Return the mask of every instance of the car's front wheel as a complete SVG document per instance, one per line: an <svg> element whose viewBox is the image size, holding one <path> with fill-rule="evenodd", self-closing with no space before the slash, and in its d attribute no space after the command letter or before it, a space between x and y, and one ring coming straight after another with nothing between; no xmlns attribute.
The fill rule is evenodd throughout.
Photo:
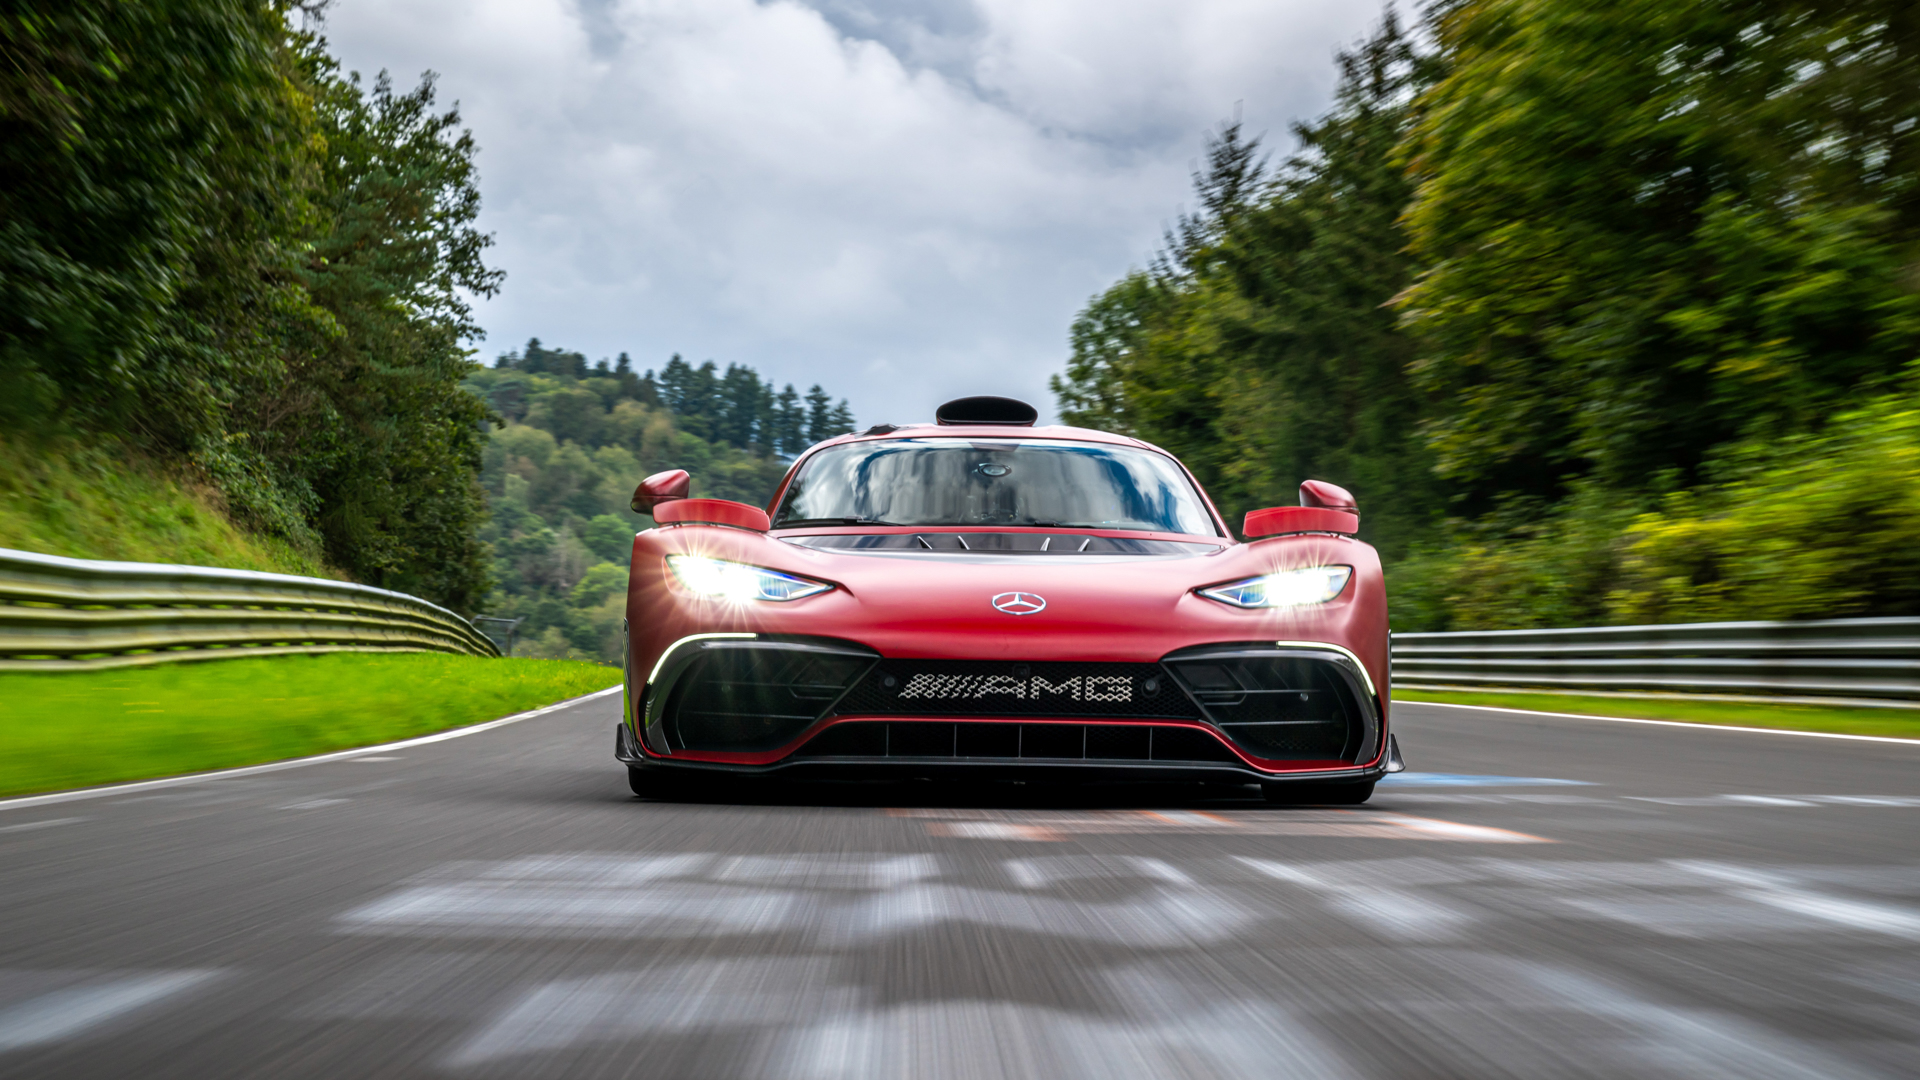
<svg viewBox="0 0 1920 1080"><path fill-rule="evenodd" d="M1271 805L1358 805L1366 802L1374 791L1375 781L1330 783L1265 782L1261 784L1262 794Z"/></svg>

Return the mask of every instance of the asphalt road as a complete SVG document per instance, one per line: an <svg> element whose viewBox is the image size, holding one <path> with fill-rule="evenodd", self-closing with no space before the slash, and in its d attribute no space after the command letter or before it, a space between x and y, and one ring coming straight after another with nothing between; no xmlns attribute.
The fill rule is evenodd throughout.
<svg viewBox="0 0 1920 1080"><path fill-rule="evenodd" d="M0 1076L129 1077L1168 1078L1913 1077L1920 1063L1920 746L1581 721L1404 704L1395 719L1411 769L1359 810L1289 809L1181 790L1079 790L919 785L719 793L697 804L632 799L611 753L614 697L467 737L283 771L79 801L0 808Z"/></svg>

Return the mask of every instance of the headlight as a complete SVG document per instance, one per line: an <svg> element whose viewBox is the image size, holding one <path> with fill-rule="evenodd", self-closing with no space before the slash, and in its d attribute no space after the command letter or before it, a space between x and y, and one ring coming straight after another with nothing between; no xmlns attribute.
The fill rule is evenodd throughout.
<svg viewBox="0 0 1920 1080"><path fill-rule="evenodd" d="M835 587L830 584L748 565L683 554L666 556L669 567L683 586L697 594L734 600L790 601L828 591Z"/></svg>
<svg viewBox="0 0 1920 1080"><path fill-rule="evenodd" d="M1201 589L1200 595L1240 608L1281 608L1323 603L1339 596L1353 574L1350 566L1318 566L1274 573Z"/></svg>

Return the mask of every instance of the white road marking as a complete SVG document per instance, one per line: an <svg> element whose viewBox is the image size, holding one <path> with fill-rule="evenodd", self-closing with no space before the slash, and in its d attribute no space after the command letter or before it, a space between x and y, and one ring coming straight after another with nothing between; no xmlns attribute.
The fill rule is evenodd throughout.
<svg viewBox="0 0 1920 1080"><path fill-rule="evenodd" d="M1676 806L1702 807L1721 806L1811 807L1822 805L1858 807L1887 807L1910 808L1920 807L1920 796L1794 794L1789 795L1733 794L1715 794L1700 796L1621 796L1626 800Z"/></svg>
<svg viewBox="0 0 1920 1080"><path fill-rule="evenodd" d="M1241 856L1235 861L1273 879L1298 885L1322 894L1325 905L1366 929L1409 941L1441 941L1457 937L1478 919L1455 904L1441 902L1398 888L1381 886L1365 880L1356 881L1329 874L1326 866L1310 868L1280 862Z"/></svg>
<svg viewBox="0 0 1920 1080"><path fill-rule="evenodd" d="M279 771L358 757L363 755L410 748L464 737L565 709L621 691L622 687L618 685L541 708L473 725L401 741L258 765L129 783L87 788L0 800L0 810L5 810L119 795L141 791Z"/></svg>
<svg viewBox="0 0 1920 1080"><path fill-rule="evenodd" d="M206 982L218 973L211 970L157 972L121 977L110 981L81 985L46 993L0 1010L0 1051L17 1050L60 1041Z"/></svg>
<svg viewBox="0 0 1920 1080"><path fill-rule="evenodd" d="M1920 912L1829 895L1800 887L1795 882L1770 873L1710 862L1676 860L1674 864L1703 876L1743 886L1733 891L1744 899L1853 929L1863 930L1911 940L1920 940Z"/></svg>
<svg viewBox="0 0 1920 1080"><path fill-rule="evenodd" d="M1920 739L1806 731L1788 729L1618 717L1449 703L1405 701L1395 703L1397 707L1422 707L1464 709L1524 715L1670 727L1697 731L1730 732L1859 741L1920 746Z"/></svg>
<svg viewBox="0 0 1920 1080"><path fill-rule="evenodd" d="M1009 877L1023 888L1044 889L1065 881L1084 879L1108 879L1132 877L1161 882L1174 886L1187 887L1195 884L1190 876L1161 859L1141 856L1074 855L1040 858L1008 860L1003 863Z"/></svg>
<svg viewBox="0 0 1920 1080"><path fill-rule="evenodd" d="M308 810L346 803L352 801L346 798L328 797L330 798L317 798L280 806L276 809L287 810Z"/></svg>
<svg viewBox="0 0 1920 1080"><path fill-rule="evenodd" d="M1217 892L1196 892L1159 883L1123 901L1094 903L926 881L943 870L936 856L791 856L720 859L700 854L669 857L549 856L498 865L452 882L420 882L338 916L343 931L375 934L698 937L726 934L800 933L824 944L844 944L917 931L936 924L975 924L1084 940L1163 945L1226 940L1250 925L1259 914Z"/></svg>
<svg viewBox="0 0 1920 1080"><path fill-rule="evenodd" d="M863 857L837 858L814 856L744 856L727 859L713 874L715 880L726 882L780 882L814 887L862 889L889 888L940 876L942 869L936 856L922 854L891 857Z"/></svg>
<svg viewBox="0 0 1920 1080"><path fill-rule="evenodd" d="M780 1080L886 1077L950 1080L993 1077L1011 1080L1129 1080L1258 1078L1351 1080L1354 1071L1288 1010L1274 1003L1195 992L1186 982L1152 967L1107 972L1114 1006L1094 1012L968 998L901 1002L877 1002L870 988L843 984L829 959L768 957L684 964L546 982L526 991L451 1051L444 1064L455 1069L606 1043L705 1033L727 1049L726 1074Z"/></svg>
<svg viewBox="0 0 1920 1080"><path fill-rule="evenodd" d="M9 833L30 831L67 824L76 823L89 820L85 817L66 817L4 826L0 826L0 833Z"/></svg>

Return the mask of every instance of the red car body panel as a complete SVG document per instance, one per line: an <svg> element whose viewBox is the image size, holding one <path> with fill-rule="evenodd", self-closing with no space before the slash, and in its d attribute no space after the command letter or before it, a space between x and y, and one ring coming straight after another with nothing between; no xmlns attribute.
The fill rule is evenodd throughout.
<svg viewBox="0 0 1920 1080"><path fill-rule="evenodd" d="M629 694L628 723L647 758L659 755L639 740L640 698L656 665L673 645L695 635L739 633L837 639L865 646L889 659L1152 662L1183 648L1230 643L1308 644L1348 654L1363 667L1379 711L1380 735L1370 760L1266 760L1229 745L1251 768L1272 776L1380 767L1387 746L1388 648L1386 600L1379 557L1370 545L1348 536L1303 533L1234 543L1209 502L1220 535L1204 536L1097 529L968 527L842 527L757 531L711 524L669 524L636 535L627 601ZM1168 539L1194 545L1194 556L1057 556L1045 558L900 552L870 553L802 546L793 537L891 533L928 535L989 532ZM682 586L665 561L670 554L688 554L752 565L830 583L833 590L791 602L732 601L695 594ZM1197 589L1281 570L1325 565L1351 566L1352 578L1332 601L1293 608L1241 609L1198 595ZM1082 429L927 425L874 436L846 436L812 449L790 471L769 505L770 514L806 457L829 445L872 439L928 438L1059 439L1123 444L1162 452L1136 440ZM674 750L672 762L758 766L780 761L828 726L875 715L839 715L820 721L780 749L753 753ZM995 609L990 599L1012 590L1044 596L1045 610L1017 617ZM986 722L1087 722L984 715ZM1208 728L1203 724L1154 719L1153 724ZM1102 724L1149 723L1116 716Z"/></svg>

